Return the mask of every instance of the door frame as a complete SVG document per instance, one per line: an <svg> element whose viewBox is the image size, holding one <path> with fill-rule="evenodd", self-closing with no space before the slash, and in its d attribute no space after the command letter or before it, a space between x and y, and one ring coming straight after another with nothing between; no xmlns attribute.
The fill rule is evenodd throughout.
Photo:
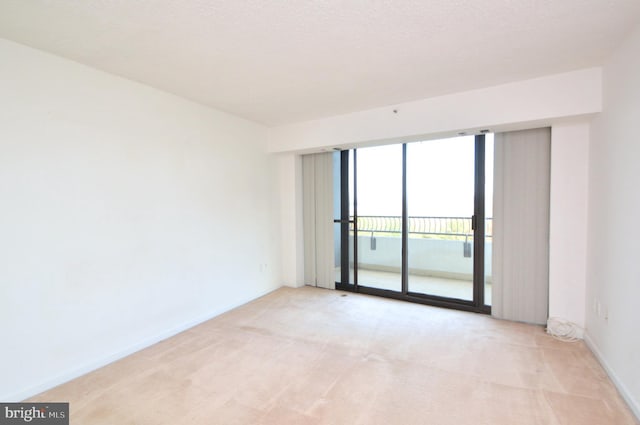
<svg viewBox="0 0 640 425"><path fill-rule="evenodd" d="M402 238L401 245L402 254L401 291L388 290L364 286L359 283L358 276L357 180L357 149L350 150L353 154L353 218L350 215L349 180L350 169L349 158L349 150L340 151L340 218L333 221L341 224L341 281L336 283L336 289L384 297L435 306L487 314L491 314L491 306L484 304L485 275L484 277L485 224L485 134L476 134L474 141L474 213L472 219L472 227L474 240L473 271L473 300L464 300L420 293L410 292L408 285L408 220L407 197L407 143L402 143ZM343 267L350 264L350 251L349 236L350 230L353 230L353 282L350 282L350 266Z"/></svg>

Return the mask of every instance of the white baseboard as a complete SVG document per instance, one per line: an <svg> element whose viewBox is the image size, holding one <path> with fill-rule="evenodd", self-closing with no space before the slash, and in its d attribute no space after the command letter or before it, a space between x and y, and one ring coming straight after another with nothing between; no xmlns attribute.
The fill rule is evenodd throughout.
<svg viewBox="0 0 640 425"><path fill-rule="evenodd" d="M98 369L132 354L204 322L233 309L252 301L278 289L278 288L267 290L229 306L212 311L207 314L187 321L181 324L129 346L102 357L89 361L82 365L65 371L57 375L45 379L38 384L16 392L11 394L4 394L0 398L3 402L19 402L29 398L79 377L83 375Z"/></svg>
<svg viewBox="0 0 640 425"><path fill-rule="evenodd" d="M584 333L584 340L587 345L605 370L608 375L631 410L638 420L640 420L640 405L638 401L633 398L629 390L619 378L613 369L609 365L602 353L586 330Z"/></svg>

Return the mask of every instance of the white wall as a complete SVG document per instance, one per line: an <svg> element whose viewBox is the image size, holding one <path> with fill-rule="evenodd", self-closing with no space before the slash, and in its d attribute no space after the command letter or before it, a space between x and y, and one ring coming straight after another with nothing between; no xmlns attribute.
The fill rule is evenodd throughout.
<svg viewBox="0 0 640 425"><path fill-rule="evenodd" d="M302 163L300 155L292 154L282 154L278 156L280 196L280 207L281 215L280 222L281 244L281 265L283 284L292 287L299 287L304 286L304 256L302 202Z"/></svg>
<svg viewBox="0 0 640 425"><path fill-rule="evenodd" d="M266 149L266 128L102 72L0 39L0 338L0 400L19 400L32 395L277 288L279 275L278 217L273 200L275 170Z"/></svg>
<svg viewBox="0 0 640 425"><path fill-rule="evenodd" d="M587 223L589 126L587 122L555 124L552 128L550 201L549 302L549 316L571 321L579 326L578 333L581 337L585 323L585 292L587 239L586 235Z"/></svg>
<svg viewBox="0 0 640 425"><path fill-rule="evenodd" d="M589 195L586 339L601 360L640 418L640 333L638 329L640 321L640 227L637 222L640 215L640 192L637 187L640 180L640 144L637 131L640 114L640 25L605 64L603 76L604 110L593 123L591 134L589 170Z"/></svg>
<svg viewBox="0 0 640 425"><path fill-rule="evenodd" d="M447 277L454 279L473 280L473 257L464 257L464 240L452 240L409 237L408 242L408 263L410 272L417 275ZM358 263L360 267L373 270L380 270L400 273L402 265L401 257L402 247L402 238L389 236L375 236L375 250L371 247L372 235L358 236ZM488 242L485 247L485 274L488 282L492 282L492 243ZM471 250L473 254L473 241L469 240ZM352 236L349 244L353 243Z"/></svg>
<svg viewBox="0 0 640 425"><path fill-rule="evenodd" d="M574 118L599 112L601 108L601 71L598 67L523 81L427 99L306 122L278 127L270 129L269 150L273 152L316 152L334 147L354 147L364 144L412 141L430 138L455 136L459 131L476 132L481 129L489 128L494 131L502 131L549 126L565 118Z"/></svg>

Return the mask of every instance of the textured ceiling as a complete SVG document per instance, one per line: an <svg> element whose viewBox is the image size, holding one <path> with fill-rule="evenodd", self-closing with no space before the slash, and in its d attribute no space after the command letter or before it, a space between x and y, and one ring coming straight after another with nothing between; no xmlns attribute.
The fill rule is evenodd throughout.
<svg viewBox="0 0 640 425"><path fill-rule="evenodd" d="M0 37L38 48L271 126L317 118L598 65L640 19L640 0L206 0L0 0Z"/></svg>

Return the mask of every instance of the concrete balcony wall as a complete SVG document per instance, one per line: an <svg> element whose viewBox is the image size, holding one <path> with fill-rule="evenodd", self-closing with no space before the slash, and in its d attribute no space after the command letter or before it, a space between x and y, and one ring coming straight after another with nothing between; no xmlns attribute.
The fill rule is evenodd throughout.
<svg viewBox="0 0 640 425"><path fill-rule="evenodd" d="M409 268L411 274L441 277L465 280L472 280L473 270L473 257L464 257L463 241L420 238L409 238L408 244ZM376 249L372 249L372 236L358 236L358 261L361 268L375 270L401 272L401 238L388 236L374 236ZM485 247L485 274L489 283L491 281L492 245L489 241ZM473 245L471 238L469 242ZM352 246L352 239L349 245Z"/></svg>

